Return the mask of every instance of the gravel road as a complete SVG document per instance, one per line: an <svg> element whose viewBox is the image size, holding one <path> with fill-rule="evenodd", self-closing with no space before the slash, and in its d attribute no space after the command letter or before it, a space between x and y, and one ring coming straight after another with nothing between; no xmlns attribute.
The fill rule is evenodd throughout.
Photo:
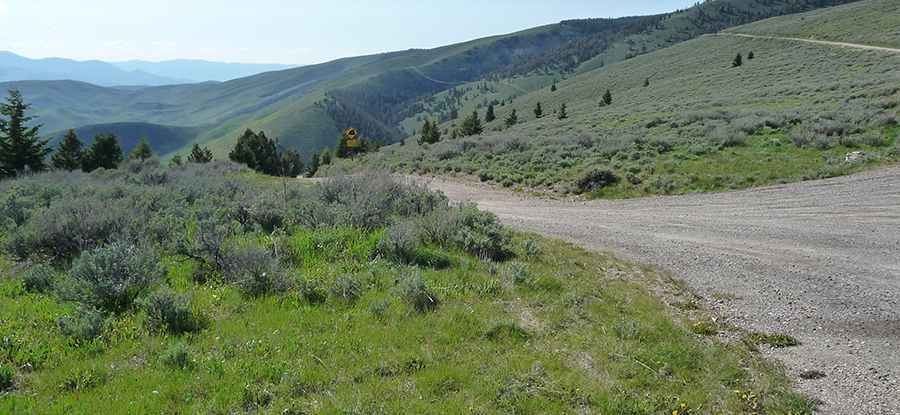
<svg viewBox="0 0 900 415"><path fill-rule="evenodd" d="M790 334L804 343L799 347L764 351L782 362L797 380L798 389L823 401L822 414L900 414L900 166L841 178L718 194L705 194L620 201L564 201L533 198L476 184L425 178L431 188L443 191L451 200L477 202L481 208L494 212L509 226L573 242L587 248L614 252L620 257L666 269L689 284L708 306L728 322L753 331ZM822 371L827 377L816 380L803 380L799 373L812 370Z"/></svg>

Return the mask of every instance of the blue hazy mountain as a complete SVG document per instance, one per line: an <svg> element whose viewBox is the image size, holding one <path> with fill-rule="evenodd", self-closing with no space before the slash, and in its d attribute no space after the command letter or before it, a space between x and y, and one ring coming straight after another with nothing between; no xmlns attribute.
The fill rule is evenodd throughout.
<svg viewBox="0 0 900 415"><path fill-rule="evenodd" d="M202 60L191 60L181 59L155 62L136 60L121 62L112 62L115 66L128 71L138 71L166 78L188 80L193 82L216 81L222 82L255 75L260 73L288 69L294 66L279 64L255 64L215 62Z"/></svg>

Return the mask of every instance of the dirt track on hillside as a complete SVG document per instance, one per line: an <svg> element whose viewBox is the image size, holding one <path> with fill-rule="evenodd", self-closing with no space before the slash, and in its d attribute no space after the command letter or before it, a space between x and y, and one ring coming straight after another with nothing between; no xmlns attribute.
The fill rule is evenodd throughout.
<svg viewBox="0 0 900 415"><path fill-rule="evenodd" d="M477 202L481 208L492 211L512 227L570 241L587 248L613 252L627 259L660 267L687 282L706 304L728 321L749 330L793 335L803 343L800 347L765 351L782 361L798 382L798 389L824 401L823 413L900 414L900 166L842 178L727 193L666 197L621 201L565 201L536 199L475 184L425 178L430 187L443 191L453 200ZM825 379L801 380L799 373L810 370L825 372Z"/></svg>
<svg viewBox="0 0 900 415"><path fill-rule="evenodd" d="M798 42L837 47L856 49L870 50L893 53L900 53L900 49L860 44L844 42L827 41L821 40L790 37L785 37L758 35L728 32L724 32L714 35L717 36L731 36L767 40L777 40Z"/></svg>

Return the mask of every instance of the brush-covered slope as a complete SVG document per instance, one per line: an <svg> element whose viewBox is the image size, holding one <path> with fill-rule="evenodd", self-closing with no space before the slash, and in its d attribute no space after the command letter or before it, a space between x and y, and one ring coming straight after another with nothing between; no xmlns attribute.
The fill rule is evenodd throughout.
<svg viewBox="0 0 900 415"><path fill-rule="evenodd" d="M683 11L652 16L568 21L512 34L487 38L429 50L413 50L339 60L324 64L268 73L218 84L181 85L133 90L107 90L84 94L91 86L68 82L2 84L0 88L21 88L28 100L35 100L35 107L50 130L108 123L141 122L184 127L210 126L196 140L210 145L219 156L225 155L242 130L248 128L262 129L286 145L308 152L332 146L339 131L348 126L356 126L371 139L383 142L394 142L405 136L404 122L422 112L421 100L465 83L486 79L505 79L517 76L570 73L589 69L591 65L606 65L707 33L770 16L852 1L845 0L719 0L704 3Z"/></svg>
<svg viewBox="0 0 900 415"><path fill-rule="evenodd" d="M547 188L562 192L592 191L599 196L629 196L719 190L837 175L898 158L896 121L900 96L900 54L844 48L793 41L757 39L721 35L704 37L560 81L556 93L547 88L520 97L497 109L498 120L488 124L484 135L456 140L448 139L434 145L418 145L415 139L407 139L404 145L392 145L364 159L338 165L335 169L378 166L413 172L467 175L508 186ZM507 129L502 122L513 108L518 112L520 124ZM855 8L863 16L882 3L868 1ZM863 151L867 156L851 164L844 157L851 151ZM600 107L600 100L606 89L612 90L613 105ZM540 101L547 115L537 120L532 111ZM568 118L560 120L555 111L567 103ZM744 56L743 66L733 67L732 63L738 52ZM593 171L610 171L613 175L585 176ZM453 120L441 126L447 131L455 127ZM774 22L785 26L785 18Z"/></svg>
<svg viewBox="0 0 900 415"><path fill-rule="evenodd" d="M732 31L741 33L768 36L807 38L830 41L856 43L894 48L900 48L900 2L893 0L874 0L837 7L813 11L799 16L786 16L740 27Z"/></svg>

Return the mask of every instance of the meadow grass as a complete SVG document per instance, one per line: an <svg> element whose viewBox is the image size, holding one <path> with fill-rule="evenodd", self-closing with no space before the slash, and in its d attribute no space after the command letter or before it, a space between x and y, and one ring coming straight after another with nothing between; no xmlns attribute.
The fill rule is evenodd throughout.
<svg viewBox="0 0 900 415"><path fill-rule="evenodd" d="M43 294L26 290L21 277L41 257L16 258L8 250L0 262L0 363L14 371L12 388L0 393L0 413L577 413L588 412L634 414L669 413L811 413L814 404L794 392L783 373L739 342L733 344L693 333L692 321L651 294L647 286L662 283L653 273L607 256L531 235L515 234L504 240L506 261L485 260L469 252L487 252L440 237L443 227L415 214L409 219L430 226L432 236L420 238L416 249L442 255L449 265L438 268L389 261L380 251L400 216L369 228L351 225L352 218L337 225L306 227L290 221L273 232L256 225L228 236L222 246L255 247L266 253L276 251L284 288L259 294L232 280L234 258L250 258L226 252L222 272L211 270L214 260L191 249L179 250L145 240L140 246L156 246L163 278L155 283L189 299L190 311L202 324L181 334L153 329L142 299L120 312L103 312L99 336L65 336L61 321L88 312L64 293L68 262L52 262L59 273L53 289ZM245 172L218 168L207 174L192 166L189 174L173 176L161 190L175 200L196 179L211 193L182 208L204 217L204 198L216 199L218 180L238 180L227 186L229 193L242 186L264 200L269 191L278 196L279 184ZM289 205L334 198L354 206L353 178L313 188L289 188ZM85 195L134 182L131 175L103 174L71 178ZM3 188L6 201L28 201L8 193L57 185L59 180L37 176ZM142 197L115 199L110 206L158 194L149 186L132 184L118 190ZM208 241L202 223L168 228L187 238ZM25 221L5 233L5 245L33 221L42 220L40 205ZM368 181L366 189L390 189L422 202L432 196ZM249 215L261 224L272 220L251 207ZM56 194L52 201L78 199ZM394 211L409 211L404 203Z"/></svg>

